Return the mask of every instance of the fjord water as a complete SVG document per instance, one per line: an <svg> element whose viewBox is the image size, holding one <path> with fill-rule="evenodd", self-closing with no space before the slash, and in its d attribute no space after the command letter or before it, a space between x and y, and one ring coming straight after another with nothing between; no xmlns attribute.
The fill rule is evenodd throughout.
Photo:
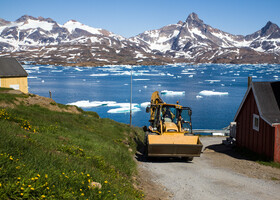
<svg viewBox="0 0 280 200"><path fill-rule="evenodd" d="M226 127L232 121L245 94L247 89L247 77L252 76L254 81L278 81L280 74L280 65L242 65L220 64L201 64L197 65L183 64L175 64L177 65L155 66L115 66L93 67L68 67L44 65L23 65L29 74L28 80L29 88L29 92L43 96L49 97L49 91L51 91L53 99L58 103L67 104L71 103L80 106L85 110L97 112L102 118L110 118L119 122L129 124L129 107L130 97L131 67L133 68L132 85L133 114L132 123L135 126L140 126L149 125L149 115L145 111L145 107L153 92L166 90L171 91L161 96L164 101L168 103L174 103L178 100L180 105L191 107L193 111L192 120L194 129L220 129ZM171 93L177 91L181 93Z"/></svg>

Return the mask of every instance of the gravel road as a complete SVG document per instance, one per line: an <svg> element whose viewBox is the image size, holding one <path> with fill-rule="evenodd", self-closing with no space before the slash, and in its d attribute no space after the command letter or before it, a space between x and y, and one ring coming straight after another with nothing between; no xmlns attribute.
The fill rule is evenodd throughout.
<svg viewBox="0 0 280 200"><path fill-rule="evenodd" d="M172 160L163 158L145 162L139 160L139 165L145 176L149 176L149 180L160 187L164 192L153 190L147 192L147 199L174 199L178 200L189 199L211 200L224 199L253 199L272 200L280 199L279 190L280 192L280 170L273 168L261 165L257 163L241 157L233 153L231 153L232 149L221 144L224 137L202 137L201 140L204 146L203 153L200 158L196 158L191 162L186 162L178 159ZM153 193L152 195L148 193Z"/></svg>

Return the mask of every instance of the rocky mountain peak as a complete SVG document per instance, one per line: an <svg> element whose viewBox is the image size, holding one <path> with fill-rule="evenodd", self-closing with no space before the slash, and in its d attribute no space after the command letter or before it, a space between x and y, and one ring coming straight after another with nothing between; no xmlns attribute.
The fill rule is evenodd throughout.
<svg viewBox="0 0 280 200"><path fill-rule="evenodd" d="M0 19L0 26L4 26L10 23L10 22L5 20L1 18Z"/></svg>
<svg viewBox="0 0 280 200"><path fill-rule="evenodd" d="M203 24L203 21L200 19L199 18L197 14L193 12L194 13L192 13L187 17L186 22L190 24L196 23Z"/></svg>
<svg viewBox="0 0 280 200"><path fill-rule="evenodd" d="M279 27L275 24L270 21L268 21L266 25L261 29L261 34L262 36L269 35L274 32L279 30Z"/></svg>
<svg viewBox="0 0 280 200"><path fill-rule="evenodd" d="M29 19L37 20L35 19L38 19L32 16L27 15L23 15L23 16L16 20L16 22L25 22Z"/></svg>
<svg viewBox="0 0 280 200"><path fill-rule="evenodd" d="M263 28L250 35L244 36L236 36L211 27L203 22L196 13L191 13L184 22L180 21L176 24L171 24L158 29L144 32L132 38L127 39L120 36L99 28L94 28L74 20L71 20L62 25L58 24L50 18L39 17L37 18L31 16L25 15L16 20L16 23L0 19L0 25L1 29L0 36L0 55L18 56L21 52L21 59L34 61L34 52L36 52L36 62L65 62L74 63L82 62L100 64L100 63L111 64L123 63L123 56L129 57L128 62L139 64L140 60L151 63L182 62L188 62L251 63L280 63L280 56L277 55L280 51L280 28L275 24L269 21ZM11 22L14 26L10 26Z"/></svg>
<svg viewBox="0 0 280 200"><path fill-rule="evenodd" d="M185 22L182 22L181 20L176 23L180 25L181 25Z"/></svg>

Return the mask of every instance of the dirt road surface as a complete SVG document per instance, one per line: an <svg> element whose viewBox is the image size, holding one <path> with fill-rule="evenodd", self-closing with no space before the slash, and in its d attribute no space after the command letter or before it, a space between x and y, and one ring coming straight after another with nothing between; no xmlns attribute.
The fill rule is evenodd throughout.
<svg viewBox="0 0 280 200"><path fill-rule="evenodd" d="M200 137L204 146L202 155L198 158L194 158L193 162L188 162L177 159L155 159L147 161L143 160L138 162L142 180L143 188L146 193L146 199L156 199L161 200L174 199L179 200L190 199L210 200L225 199L229 200L234 199L255 200L259 199L264 200L272 200L280 199L280 169L264 166L243 157L237 153L233 149L222 144L223 137Z"/></svg>

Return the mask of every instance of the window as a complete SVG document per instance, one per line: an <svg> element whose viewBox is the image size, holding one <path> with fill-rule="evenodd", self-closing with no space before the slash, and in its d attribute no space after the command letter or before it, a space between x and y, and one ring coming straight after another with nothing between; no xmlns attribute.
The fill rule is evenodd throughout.
<svg viewBox="0 0 280 200"><path fill-rule="evenodd" d="M253 128L254 130L259 131L259 115L253 114Z"/></svg>

